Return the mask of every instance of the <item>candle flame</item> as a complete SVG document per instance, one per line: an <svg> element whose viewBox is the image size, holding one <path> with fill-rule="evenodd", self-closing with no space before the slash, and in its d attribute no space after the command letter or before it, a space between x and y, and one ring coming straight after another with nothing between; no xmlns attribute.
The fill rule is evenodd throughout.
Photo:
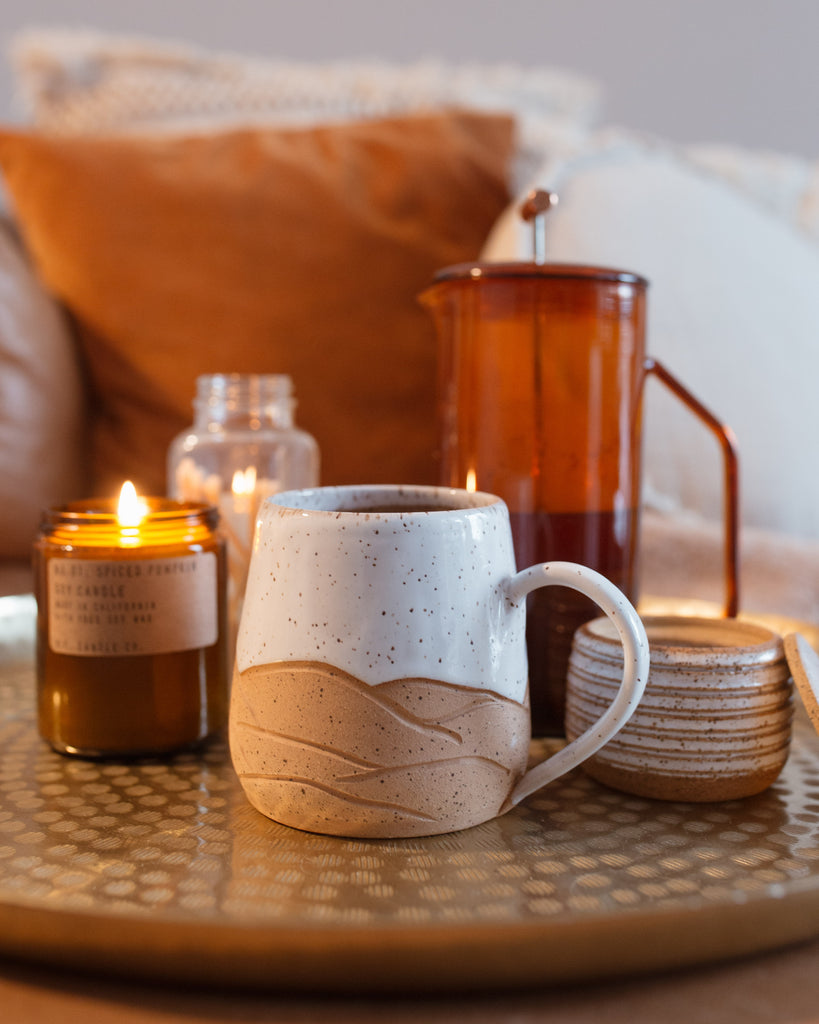
<svg viewBox="0 0 819 1024"><path fill-rule="evenodd" d="M469 492L475 493L477 489L476 473L474 468L469 468L466 475L466 482L465 489Z"/></svg>
<svg viewBox="0 0 819 1024"><path fill-rule="evenodd" d="M244 470L236 470L233 475L231 488L234 495L245 494L253 494L256 487L256 479L257 475L255 466L251 466Z"/></svg>
<svg viewBox="0 0 819 1024"><path fill-rule="evenodd" d="M132 481L127 481L122 485L117 510L118 523L122 527L138 527L144 518L148 511L146 503L140 500Z"/></svg>

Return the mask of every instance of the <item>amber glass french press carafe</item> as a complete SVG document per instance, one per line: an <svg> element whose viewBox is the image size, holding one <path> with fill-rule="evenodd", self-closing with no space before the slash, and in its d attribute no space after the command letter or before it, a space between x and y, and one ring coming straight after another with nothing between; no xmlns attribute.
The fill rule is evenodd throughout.
<svg viewBox="0 0 819 1024"><path fill-rule="evenodd" d="M737 458L733 434L665 368L645 353L647 279L635 273L600 267L543 262L543 216L557 198L551 193L535 192L520 211L533 224L535 259L529 262L463 264L441 269L420 299L433 315L438 334L441 460L441 483L498 493L509 507L518 566L553 560L574 561L599 570L636 603L641 469L642 398L647 377L655 376L689 407L718 438L724 455L726 615L737 613ZM540 734L562 734L566 670L574 629L600 612L589 601L564 588L547 588L530 596L527 611L527 642L533 727Z"/></svg>

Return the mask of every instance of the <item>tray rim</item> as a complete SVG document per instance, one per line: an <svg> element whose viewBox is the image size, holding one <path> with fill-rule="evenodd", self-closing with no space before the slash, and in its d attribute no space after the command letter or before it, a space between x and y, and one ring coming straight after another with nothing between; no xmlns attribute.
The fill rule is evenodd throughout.
<svg viewBox="0 0 819 1024"><path fill-rule="evenodd" d="M481 925L423 924L363 926L319 925L275 926L244 923L219 924L176 916L132 916L32 905L0 898L0 954L12 959L122 978L197 984L212 987L335 994L361 992L398 993L504 989L526 983L541 985L620 978L715 963L768 952L815 938L819 931L819 880L794 880L783 894L758 896L743 901L560 917L550 921L487 922Z"/></svg>

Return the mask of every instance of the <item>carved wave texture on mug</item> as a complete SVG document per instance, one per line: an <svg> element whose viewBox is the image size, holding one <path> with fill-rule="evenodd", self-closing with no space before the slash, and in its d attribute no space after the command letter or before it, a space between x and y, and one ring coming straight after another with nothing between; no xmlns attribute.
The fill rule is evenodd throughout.
<svg viewBox="0 0 819 1024"><path fill-rule="evenodd" d="M338 834L361 836L430 834L467 827L497 814L514 783L525 771L528 753L529 707L487 691L420 678L399 679L372 686L335 667L313 662L288 662L253 667L234 675L229 740L233 762L251 804L275 820L296 827Z"/></svg>

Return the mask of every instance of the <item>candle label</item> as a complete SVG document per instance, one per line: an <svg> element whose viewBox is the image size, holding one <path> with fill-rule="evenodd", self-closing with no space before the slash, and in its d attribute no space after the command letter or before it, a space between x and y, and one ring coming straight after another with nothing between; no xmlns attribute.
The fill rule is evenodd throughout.
<svg viewBox="0 0 819 1024"><path fill-rule="evenodd" d="M212 551L177 557L141 560L106 560L51 558L48 563L49 645L55 653L85 656L119 656L150 655L201 648L215 644L218 638L217 557Z"/></svg>

